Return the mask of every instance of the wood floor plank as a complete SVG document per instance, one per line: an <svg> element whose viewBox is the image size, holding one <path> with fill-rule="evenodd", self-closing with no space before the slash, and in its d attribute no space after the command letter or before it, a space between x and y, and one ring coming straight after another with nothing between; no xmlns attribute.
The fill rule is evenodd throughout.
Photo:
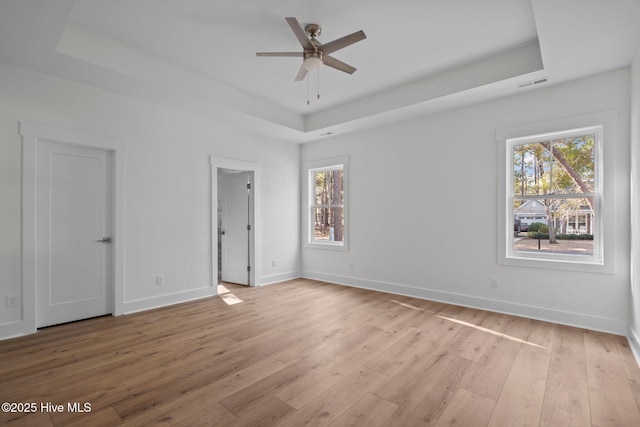
<svg viewBox="0 0 640 427"><path fill-rule="evenodd" d="M461 388L459 388L453 399L435 425L437 427L483 427L487 425L497 401Z"/></svg>
<svg viewBox="0 0 640 427"><path fill-rule="evenodd" d="M267 358L237 372L233 372L219 380L205 386L187 391L172 399L168 399L161 403L155 401L153 406L144 411L140 411L125 419L125 424L134 425L156 425L165 423L179 423L191 417L192 413L199 413L202 407L212 407L220 415L229 422L236 418L219 405L217 401L272 374L285 367L283 363L271 358Z"/></svg>
<svg viewBox="0 0 640 427"><path fill-rule="evenodd" d="M494 337L488 339L489 344L483 353L477 361L473 363L469 373L463 380L461 386L470 391L496 400L499 398L512 367L521 345L520 343L504 337Z"/></svg>
<svg viewBox="0 0 640 427"><path fill-rule="evenodd" d="M30 375L26 375L4 383L0 391L0 400L5 401L12 399L19 399L23 402L35 393L44 394L49 390L52 395L60 389L60 383L77 384L84 378L96 377L130 365L141 358L129 348L121 351L115 351L102 356L50 369L36 370Z"/></svg>
<svg viewBox="0 0 640 427"><path fill-rule="evenodd" d="M235 415L239 415L266 400L269 396L274 395L291 384L303 378L311 372L326 365L337 358L335 352L318 352L318 354L314 354L301 359L294 363L288 366L288 368L277 372L220 400L219 403L229 411Z"/></svg>
<svg viewBox="0 0 640 427"><path fill-rule="evenodd" d="M527 426L539 426L549 363L549 355L538 351L532 351L523 345L517 355L499 398L488 425L490 427L500 427L508 425Z"/></svg>
<svg viewBox="0 0 640 427"><path fill-rule="evenodd" d="M276 394L278 398L295 408L299 409L322 394L328 389L341 381L359 368L375 355L405 336L414 328L406 328L404 333L395 334L372 327L367 327L365 332L367 336L359 346L340 356L327 365L319 369L311 375L309 375Z"/></svg>
<svg viewBox="0 0 640 427"><path fill-rule="evenodd" d="M304 279L255 288L227 285L244 302L230 306L216 297L118 317L107 316L43 329L34 335L0 342L0 400L10 402L90 402L92 413L0 413L0 425L54 426L85 425L176 425L180 426L273 425L364 425L368 426L491 425L589 425L640 426L640 371L625 338L496 313Z"/></svg>
<svg viewBox="0 0 640 427"><path fill-rule="evenodd" d="M277 398L278 397L271 396L260 405L252 408L236 418L228 424L229 427L236 426L268 427L277 425L287 416L296 412L294 408Z"/></svg>
<svg viewBox="0 0 640 427"><path fill-rule="evenodd" d="M452 323L436 316L430 316L421 327L405 336L398 344L383 351L364 365L370 368L393 377L397 372L419 370L422 363L427 363L428 357L441 352L447 348L448 344L462 327L456 323Z"/></svg>
<svg viewBox="0 0 640 427"><path fill-rule="evenodd" d="M591 426L588 384L586 380L579 379L572 376L553 373L549 373L547 381L541 416L540 427L568 426Z"/></svg>
<svg viewBox="0 0 640 427"><path fill-rule="evenodd" d="M0 375L0 383L5 383L14 379L19 378L32 373L36 370L43 370L52 369L74 363L76 360L73 354L69 352L64 353L56 353L48 355L44 355L33 359L29 358L23 358L19 362L3 364L6 367Z"/></svg>
<svg viewBox="0 0 640 427"><path fill-rule="evenodd" d="M118 402L112 404L120 416L125 419L138 413L178 398L182 396L213 384L224 384L225 378L236 374L236 379L241 377L243 371L265 360L269 360L265 357L257 357L249 353L243 353L241 349L237 349L238 353L220 354L216 357L212 357L205 351L196 358L191 358L180 365L175 364L171 367L171 371L156 379L148 381L144 386L131 391L132 395ZM282 367L282 362L277 362L277 367Z"/></svg>
<svg viewBox="0 0 640 427"><path fill-rule="evenodd" d="M456 335L450 343L451 351L461 357L474 361L478 361L492 343L494 336L481 329L474 327L470 325L470 326L463 327Z"/></svg>
<svg viewBox="0 0 640 427"><path fill-rule="evenodd" d="M467 372L472 362L466 359L453 355L444 353L432 356L429 364L415 379L406 377L402 379L408 386L398 387L397 382L401 377L393 379L391 384L387 378L379 387L374 390L375 394L400 406L388 419L389 425L426 426L434 426L446 410L460 386L461 381Z"/></svg>
<svg viewBox="0 0 640 427"><path fill-rule="evenodd" d="M368 393L357 402L343 413L343 414L330 424L331 427L381 427L389 425L388 418L396 411L399 406L375 395L376 394Z"/></svg>
<svg viewBox="0 0 640 427"><path fill-rule="evenodd" d="M283 427L293 427L308 426L319 427L328 425L339 417L384 379L384 375L366 368L362 368L354 372L329 389L320 397L310 402L277 425Z"/></svg>
<svg viewBox="0 0 640 427"><path fill-rule="evenodd" d="M556 331L552 348L549 371L553 373L571 376L575 378L587 380L587 374L584 343L584 331L580 329L560 325L556 325Z"/></svg>
<svg viewBox="0 0 640 427"><path fill-rule="evenodd" d="M65 423L66 426L71 427L82 427L86 426L97 427L109 427L122 424L122 421L113 408L109 407L108 408L104 408L97 411L91 411L90 413L82 414L75 422Z"/></svg>
<svg viewBox="0 0 640 427"><path fill-rule="evenodd" d="M199 409L195 410L189 408L189 413L185 418L181 418L179 413L173 412L164 418L160 418L149 423L135 419L130 421L126 421L121 425L129 427L154 426L173 426L196 427L222 427L227 426L236 419L235 417L218 404L214 402L201 405ZM174 419L174 415L177 415L178 420Z"/></svg>
<svg viewBox="0 0 640 427"><path fill-rule="evenodd" d="M629 384L628 379L613 336L594 332L584 333L586 359L590 400L592 424L598 426L640 426L640 413Z"/></svg>
<svg viewBox="0 0 640 427"><path fill-rule="evenodd" d="M0 425L10 427L31 427L35 426L42 427L52 427L54 426L49 415L45 412L29 413L30 414L22 413L4 413L0 413Z"/></svg>
<svg viewBox="0 0 640 427"><path fill-rule="evenodd" d="M536 348L542 351L550 352L552 348L556 330L554 324L547 322L536 320L532 320L530 323L530 331L525 340L529 343L534 345L533 348Z"/></svg>
<svg viewBox="0 0 640 427"><path fill-rule="evenodd" d="M639 409L640 409L640 369L638 369L638 364L633 355L629 343L625 337L619 336L613 336L616 343L620 357L622 361L633 396Z"/></svg>

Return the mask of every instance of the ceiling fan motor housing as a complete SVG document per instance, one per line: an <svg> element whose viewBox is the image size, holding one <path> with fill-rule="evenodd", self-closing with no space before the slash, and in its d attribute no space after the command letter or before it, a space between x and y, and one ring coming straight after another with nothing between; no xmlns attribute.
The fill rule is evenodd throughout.
<svg viewBox="0 0 640 427"><path fill-rule="evenodd" d="M320 25L312 23L305 25L305 32L313 39L317 38L321 33L321 29Z"/></svg>

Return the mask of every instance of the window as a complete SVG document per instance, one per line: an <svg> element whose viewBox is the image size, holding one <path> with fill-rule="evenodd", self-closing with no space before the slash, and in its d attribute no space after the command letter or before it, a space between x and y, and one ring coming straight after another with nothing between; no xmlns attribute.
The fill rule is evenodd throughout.
<svg viewBox="0 0 640 427"><path fill-rule="evenodd" d="M615 113L602 113L524 127L497 131L500 148L500 230L499 259L503 264L610 272L613 262L605 262L613 247L613 239L612 204L604 201L614 199L610 180L605 179L607 168L604 159L610 159L613 148L611 127L615 117ZM606 211L605 206L609 206L610 212Z"/></svg>
<svg viewBox="0 0 640 427"><path fill-rule="evenodd" d="M308 172L308 231L308 245L313 246L334 249L346 249L347 233L346 216L347 158L339 158L310 163L305 166Z"/></svg>

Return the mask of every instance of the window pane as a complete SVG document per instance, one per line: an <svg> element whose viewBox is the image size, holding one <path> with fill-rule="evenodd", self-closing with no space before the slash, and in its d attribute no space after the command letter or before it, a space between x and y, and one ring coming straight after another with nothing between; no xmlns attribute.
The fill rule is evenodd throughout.
<svg viewBox="0 0 640 427"><path fill-rule="evenodd" d="M593 255L593 243L594 225L596 220L593 208L593 200L586 198L568 198L563 199L517 200L513 203L514 232L513 249L517 251L567 254L578 255ZM540 236L540 250L538 247L538 232Z"/></svg>
<svg viewBox="0 0 640 427"><path fill-rule="evenodd" d="M344 197L343 190L343 169L338 169L336 170L332 170L316 172L314 174L315 190L315 205L342 205Z"/></svg>
<svg viewBox="0 0 640 427"><path fill-rule="evenodd" d="M537 142L513 145L513 171L514 195L570 194L574 193L595 192L595 152L594 148L595 138L593 134Z"/></svg>
<svg viewBox="0 0 640 427"><path fill-rule="evenodd" d="M595 155L594 146L595 136L593 134L554 140L553 142L554 166L553 169L553 191L557 194L561 194L593 192L595 188Z"/></svg>
<svg viewBox="0 0 640 427"><path fill-rule="evenodd" d="M528 143L524 144L514 145L513 150L514 195L540 195L547 194L550 190L550 176L551 158L549 150L542 144L538 143Z"/></svg>
<svg viewBox="0 0 640 427"><path fill-rule="evenodd" d="M344 242L344 209L341 207L312 207L312 213L314 221L314 240Z"/></svg>

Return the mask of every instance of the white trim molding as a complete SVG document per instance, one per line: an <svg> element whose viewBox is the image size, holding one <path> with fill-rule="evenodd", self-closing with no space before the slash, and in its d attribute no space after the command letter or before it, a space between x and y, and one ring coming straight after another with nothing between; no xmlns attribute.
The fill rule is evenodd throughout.
<svg viewBox="0 0 640 427"><path fill-rule="evenodd" d="M630 327L627 335L627 339L629 343L632 353L639 367L640 367L640 337L636 331L631 327Z"/></svg>
<svg viewBox="0 0 640 427"><path fill-rule="evenodd" d="M615 216L616 202L615 179L615 159L617 110L604 111L496 130L496 141L498 145L498 165L499 169L498 182L498 263L504 265L610 274L615 274L615 246L616 231ZM588 131L596 134L596 173L595 204L596 218L594 228L594 256L590 256L524 252L513 251L513 232L514 226L512 193L513 159L508 155L514 143L525 141L537 142L546 137L561 135L571 135L578 131L583 132ZM561 198L557 195L547 194L539 197Z"/></svg>
<svg viewBox="0 0 640 427"><path fill-rule="evenodd" d="M124 314L129 314L173 305L210 297L217 295L217 286L213 288L209 286L204 288L193 290L158 296L125 302L124 305Z"/></svg>
<svg viewBox="0 0 640 427"><path fill-rule="evenodd" d="M260 250L262 229L261 224L261 185L260 168L258 163L249 161L221 157L210 155L211 173L211 233L210 244L211 264L210 268L211 272L211 285L217 293L217 283L218 279L217 272L218 246L217 248L217 211L218 189L217 168L253 172L253 195L254 199L253 220L253 241L251 247L251 256L253 260L253 267L250 273L250 286L257 286L258 282L261 256Z"/></svg>
<svg viewBox="0 0 640 427"><path fill-rule="evenodd" d="M306 199L303 197L306 213L304 216L303 229L304 247L309 248L348 251L349 235L350 228L348 219L349 215L349 156L340 156L332 158L318 160L307 162L302 165L303 169L302 174L304 181L303 187L306 192ZM336 170L337 169L342 170L343 190L343 201L342 205L343 213L343 240L339 242L316 240L314 236L313 216L312 209L315 203L315 183L313 175L317 171L321 171Z"/></svg>
<svg viewBox="0 0 640 427"><path fill-rule="evenodd" d="M260 278L257 285L260 286L269 285L286 281L293 280L297 279L301 277L301 273L298 269L294 271L287 272L266 276Z"/></svg>

